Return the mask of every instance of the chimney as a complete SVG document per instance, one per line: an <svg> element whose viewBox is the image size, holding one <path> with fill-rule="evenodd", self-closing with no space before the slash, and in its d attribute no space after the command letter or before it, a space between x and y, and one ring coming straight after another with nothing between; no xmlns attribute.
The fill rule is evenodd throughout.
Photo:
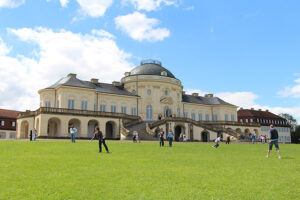
<svg viewBox="0 0 300 200"><path fill-rule="evenodd" d="M266 111L267 112L269 112L268 108Z"/></svg>
<svg viewBox="0 0 300 200"><path fill-rule="evenodd" d="M125 76L129 76L130 74L130 72L125 72L124 74Z"/></svg>
<svg viewBox="0 0 300 200"><path fill-rule="evenodd" d="M213 94L205 94L205 97L212 98L213 96Z"/></svg>
<svg viewBox="0 0 300 200"><path fill-rule="evenodd" d="M243 110L243 107L241 107L240 110Z"/></svg>
<svg viewBox="0 0 300 200"><path fill-rule="evenodd" d="M100 79L92 78L91 81L92 83L97 84L99 80Z"/></svg>
<svg viewBox="0 0 300 200"><path fill-rule="evenodd" d="M71 73L70 74L69 72L68 77L71 77L76 78L77 74Z"/></svg>
<svg viewBox="0 0 300 200"><path fill-rule="evenodd" d="M116 81L114 81L111 83L115 86L120 86L120 82Z"/></svg>
<svg viewBox="0 0 300 200"><path fill-rule="evenodd" d="M254 110L254 108L251 108L251 110Z"/></svg>
<svg viewBox="0 0 300 200"><path fill-rule="evenodd" d="M200 95L197 93L191 93L193 94L191 95L196 97Z"/></svg>
<svg viewBox="0 0 300 200"><path fill-rule="evenodd" d="M259 111L262 111L260 108Z"/></svg>
<svg viewBox="0 0 300 200"><path fill-rule="evenodd" d="M187 93L184 91L182 91L182 95L185 95Z"/></svg>

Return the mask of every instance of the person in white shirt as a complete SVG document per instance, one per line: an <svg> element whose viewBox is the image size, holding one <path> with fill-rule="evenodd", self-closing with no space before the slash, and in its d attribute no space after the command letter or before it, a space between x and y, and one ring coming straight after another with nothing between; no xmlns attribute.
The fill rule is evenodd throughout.
<svg viewBox="0 0 300 200"><path fill-rule="evenodd" d="M133 131L133 142L136 143L137 142L137 138L138 137L137 133L138 135L137 131Z"/></svg>
<svg viewBox="0 0 300 200"><path fill-rule="evenodd" d="M72 143L75 143L75 135L77 131L77 130L74 126L74 124L71 124L70 130L68 131L70 131L70 135Z"/></svg>
<svg viewBox="0 0 300 200"><path fill-rule="evenodd" d="M219 142L223 141L222 140L222 139L219 135L218 137L215 141L215 145L211 147L216 148L219 146Z"/></svg>
<svg viewBox="0 0 300 200"><path fill-rule="evenodd" d="M35 141L36 139L37 132L36 129L33 129L32 140Z"/></svg>

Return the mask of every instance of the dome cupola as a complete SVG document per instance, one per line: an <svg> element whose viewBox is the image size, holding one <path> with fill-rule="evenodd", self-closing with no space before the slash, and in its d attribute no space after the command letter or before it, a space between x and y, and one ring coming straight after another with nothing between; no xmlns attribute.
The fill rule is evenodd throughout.
<svg viewBox="0 0 300 200"><path fill-rule="evenodd" d="M172 78L176 78L175 77L170 71L163 67L162 68L162 64L160 61L156 60L148 59L150 60L142 60L140 66L138 66L131 70L128 74L128 76L141 75L151 75L164 76Z"/></svg>

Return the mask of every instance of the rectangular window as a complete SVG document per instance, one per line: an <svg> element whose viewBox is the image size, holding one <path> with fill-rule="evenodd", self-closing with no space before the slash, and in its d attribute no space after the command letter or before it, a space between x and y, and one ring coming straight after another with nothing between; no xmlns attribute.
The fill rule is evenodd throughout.
<svg viewBox="0 0 300 200"><path fill-rule="evenodd" d="M74 99L68 99L68 109L74 109Z"/></svg>
<svg viewBox="0 0 300 200"><path fill-rule="evenodd" d="M106 105L104 104L100 104L100 111L102 112L106 112Z"/></svg>
<svg viewBox="0 0 300 200"><path fill-rule="evenodd" d="M5 125L5 121L3 119L1 122L1 126L4 126Z"/></svg>
<svg viewBox="0 0 300 200"><path fill-rule="evenodd" d="M57 108L60 108L59 104L59 100L57 100L56 105Z"/></svg>
<svg viewBox="0 0 300 200"><path fill-rule="evenodd" d="M132 107L131 110L131 115L136 116L137 114L136 107Z"/></svg>
<svg viewBox="0 0 300 200"><path fill-rule="evenodd" d="M199 113L198 115L199 121L200 121L204 120L202 118L202 113Z"/></svg>
<svg viewBox="0 0 300 200"><path fill-rule="evenodd" d="M251 117L250 122L253 123L253 119Z"/></svg>
<svg viewBox="0 0 300 200"><path fill-rule="evenodd" d="M225 121L229 121L229 119L228 114L225 114Z"/></svg>
<svg viewBox="0 0 300 200"><path fill-rule="evenodd" d="M213 121L217 121L218 119L217 115L213 115Z"/></svg>
<svg viewBox="0 0 300 200"><path fill-rule="evenodd" d="M81 101L81 110L87 110L87 102L88 101L85 100Z"/></svg>
<svg viewBox="0 0 300 200"><path fill-rule="evenodd" d="M206 114L205 117L206 121L210 121L210 119L209 114Z"/></svg>
<svg viewBox="0 0 300 200"><path fill-rule="evenodd" d="M241 124L243 121L243 119L240 119Z"/></svg>
<svg viewBox="0 0 300 200"><path fill-rule="evenodd" d="M248 119L244 120L247 122L245 123L248 123Z"/></svg>
<svg viewBox="0 0 300 200"><path fill-rule="evenodd" d="M45 101L45 107L50 107L50 101Z"/></svg>
<svg viewBox="0 0 300 200"><path fill-rule="evenodd" d="M231 121L235 121L235 115L232 114L231 117Z"/></svg>
<svg viewBox="0 0 300 200"><path fill-rule="evenodd" d="M111 105L111 112L114 112L115 114L116 110L116 106L115 105Z"/></svg>
<svg viewBox="0 0 300 200"><path fill-rule="evenodd" d="M0 139L6 139L6 132L0 132Z"/></svg>
<svg viewBox="0 0 300 200"><path fill-rule="evenodd" d="M180 117L181 112L180 114L180 108L177 108L177 117Z"/></svg>
<svg viewBox="0 0 300 200"><path fill-rule="evenodd" d="M121 113L126 114L127 114L127 107L122 106L121 109Z"/></svg>
<svg viewBox="0 0 300 200"><path fill-rule="evenodd" d="M188 112L184 112L184 117L187 118L188 118Z"/></svg>
<svg viewBox="0 0 300 200"><path fill-rule="evenodd" d="M196 120L195 113L191 113L191 116L192 120Z"/></svg>
<svg viewBox="0 0 300 200"><path fill-rule="evenodd" d="M15 127L16 123L17 122L12 122L12 126Z"/></svg>
<svg viewBox="0 0 300 200"><path fill-rule="evenodd" d="M11 139L15 139L16 137L16 133L10 133L9 139L10 138Z"/></svg>

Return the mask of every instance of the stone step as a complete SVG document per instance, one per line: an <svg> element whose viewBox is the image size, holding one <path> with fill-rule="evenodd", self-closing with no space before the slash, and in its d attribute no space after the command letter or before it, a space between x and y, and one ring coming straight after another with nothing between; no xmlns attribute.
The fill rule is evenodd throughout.
<svg viewBox="0 0 300 200"><path fill-rule="evenodd" d="M137 131L139 134L140 140L157 140L157 138L156 138L151 135L147 133L146 128L146 122L142 122L128 127L125 127L126 129L130 131L128 136L127 137L128 140L131 140L132 138L133 131Z"/></svg>

